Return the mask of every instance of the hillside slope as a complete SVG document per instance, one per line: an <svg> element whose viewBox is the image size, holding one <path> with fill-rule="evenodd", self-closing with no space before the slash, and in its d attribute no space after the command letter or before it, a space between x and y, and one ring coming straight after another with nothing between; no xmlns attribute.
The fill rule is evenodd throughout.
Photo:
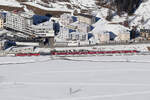
<svg viewBox="0 0 150 100"><path fill-rule="evenodd" d="M8 10L11 11L16 9L20 9L21 7L21 10L26 9L26 8L30 10L32 10L37 14L41 14L50 13L57 16L58 14L58 16L63 13L65 12L69 13L73 13L74 11L75 10L79 12L83 10L87 12L89 10L87 9L92 9L96 7L95 0L87 0L86 2L83 0L54 0L56 1L52 0L0 0L0 9Z"/></svg>
<svg viewBox="0 0 150 100"><path fill-rule="evenodd" d="M6 10L22 9L23 10L29 9L34 11L37 14L43 14L50 13L54 15L58 16L65 12L68 13L72 13L75 11L79 12L77 13L84 12L88 12L93 14L102 19L104 19L98 22L93 26L98 27L102 24L105 23L105 29L103 26L103 30L102 30L99 28L95 29L97 33L99 31L100 31L114 29L110 27L118 27L120 31L121 30L124 29L128 29L133 26L137 26L138 28L145 27L149 27L150 25L150 12L149 8L150 4L150 0L146 0L146 1L142 3L132 16L128 16L126 13L120 16L117 15L116 9L112 10L113 17L112 20L108 21L106 20L109 10L106 6L100 7L97 3L98 0L86 0L86 3L85 0L0 0L0 9L3 8ZM129 23L128 28L127 26L125 27L123 25L125 21L128 21ZM102 0L108 3L110 1L108 0ZM122 28L123 26L124 28ZM120 29L119 27L120 26Z"/></svg>

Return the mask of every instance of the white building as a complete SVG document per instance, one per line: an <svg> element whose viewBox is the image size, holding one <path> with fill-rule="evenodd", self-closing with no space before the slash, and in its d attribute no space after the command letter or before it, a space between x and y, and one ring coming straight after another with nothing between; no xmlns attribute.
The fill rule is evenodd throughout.
<svg viewBox="0 0 150 100"><path fill-rule="evenodd" d="M65 13L60 16L60 20L61 24L62 24L66 26L74 22L73 17L72 18L71 14L67 14Z"/></svg>
<svg viewBox="0 0 150 100"><path fill-rule="evenodd" d="M79 14L78 17L78 21L84 23L91 25L95 23L96 21L96 17L92 15L84 14Z"/></svg>
<svg viewBox="0 0 150 100"><path fill-rule="evenodd" d="M54 37L53 23L52 21L47 21L47 22L37 25L32 25L30 26L30 30L35 36L40 37Z"/></svg>
<svg viewBox="0 0 150 100"><path fill-rule="evenodd" d="M40 26L32 25L31 28L34 35L38 37L54 37L54 30L46 26Z"/></svg>
<svg viewBox="0 0 150 100"><path fill-rule="evenodd" d="M92 27L91 25L81 22L80 22L76 21L78 22L72 23L70 25L64 26L66 27L73 30L78 30L76 31L87 33L91 31Z"/></svg>
<svg viewBox="0 0 150 100"><path fill-rule="evenodd" d="M4 24L6 28L8 28L12 29L16 31L19 31L24 33L31 34L31 32L29 30L29 25L30 27L33 23L32 14L23 12L8 12L6 16L6 23Z"/></svg>
<svg viewBox="0 0 150 100"><path fill-rule="evenodd" d="M91 31L91 26L85 23L81 22L79 22L77 28L79 32L82 32L87 33Z"/></svg>
<svg viewBox="0 0 150 100"><path fill-rule="evenodd" d="M66 40L70 39L69 35L70 31L69 33L69 28L64 27L60 27L59 37L65 40Z"/></svg>
<svg viewBox="0 0 150 100"><path fill-rule="evenodd" d="M97 34L98 43L109 42L110 41L110 37L111 37L109 32L104 32Z"/></svg>
<svg viewBox="0 0 150 100"><path fill-rule="evenodd" d="M119 41L129 41L130 39L130 33L128 32L126 33L122 33L118 34L117 39Z"/></svg>
<svg viewBox="0 0 150 100"><path fill-rule="evenodd" d="M80 41L84 41L88 40L88 33L76 31L75 30L71 30L65 27L61 27L60 30L59 37L65 40L70 40L75 41L79 40Z"/></svg>
<svg viewBox="0 0 150 100"><path fill-rule="evenodd" d="M70 34L69 32L69 39L73 41L87 41L88 39L88 34L86 33L75 32L71 32Z"/></svg>

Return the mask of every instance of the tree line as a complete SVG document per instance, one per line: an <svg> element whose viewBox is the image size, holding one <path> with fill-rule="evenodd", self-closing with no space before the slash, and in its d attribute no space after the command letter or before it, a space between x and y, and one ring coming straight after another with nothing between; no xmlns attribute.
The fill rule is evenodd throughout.
<svg viewBox="0 0 150 100"><path fill-rule="evenodd" d="M124 12L128 13L129 14L133 14L142 2L144 0L97 0L97 4L101 6L107 5L107 7L117 10L118 14L120 14Z"/></svg>

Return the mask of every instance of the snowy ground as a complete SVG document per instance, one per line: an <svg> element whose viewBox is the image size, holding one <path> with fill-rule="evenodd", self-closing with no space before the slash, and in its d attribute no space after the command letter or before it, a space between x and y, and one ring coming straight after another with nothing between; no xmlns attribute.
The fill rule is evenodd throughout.
<svg viewBox="0 0 150 100"><path fill-rule="evenodd" d="M59 8L59 6L57 4L58 7L52 8L48 8L40 5L33 2L25 2L25 4L27 4L41 9L51 11L61 11L72 12L72 10L70 10L64 7L63 8Z"/></svg>
<svg viewBox="0 0 150 100"><path fill-rule="evenodd" d="M53 58L52 60L48 55L44 57L0 57L0 100L149 100L150 98L150 77L149 79L150 73L150 56L109 56L103 57L105 56L97 57L78 57L71 58L73 57L64 58L67 60Z"/></svg>
<svg viewBox="0 0 150 100"><path fill-rule="evenodd" d="M22 7L19 2L18 2L15 0L0 0L0 5L6 6L17 7Z"/></svg>

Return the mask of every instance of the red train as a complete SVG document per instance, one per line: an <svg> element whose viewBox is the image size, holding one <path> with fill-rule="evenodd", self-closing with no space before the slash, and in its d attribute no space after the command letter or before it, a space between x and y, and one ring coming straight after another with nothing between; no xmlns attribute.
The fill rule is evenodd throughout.
<svg viewBox="0 0 150 100"><path fill-rule="evenodd" d="M15 54L15 56L40 56L40 53L17 53L19 54Z"/></svg>
<svg viewBox="0 0 150 100"><path fill-rule="evenodd" d="M63 56L68 55L90 55L103 54L129 54L130 52L130 54L134 53L138 53L140 51L134 50L123 50L109 51L88 51L84 50L86 51L51 51L51 55L65 55Z"/></svg>
<svg viewBox="0 0 150 100"><path fill-rule="evenodd" d="M75 51L77 50L70 51L72 50L67 51L69 50L65 50L63 51L51 51L51 52L47 54L33 53L19 53L14 55L17 56L33 56L48 55L58 55L62 56L73 55L91 55L106 54L130 54L139 53L139 51L135 50L123 50L109 51L93 51L83 50Z"/></svg>

